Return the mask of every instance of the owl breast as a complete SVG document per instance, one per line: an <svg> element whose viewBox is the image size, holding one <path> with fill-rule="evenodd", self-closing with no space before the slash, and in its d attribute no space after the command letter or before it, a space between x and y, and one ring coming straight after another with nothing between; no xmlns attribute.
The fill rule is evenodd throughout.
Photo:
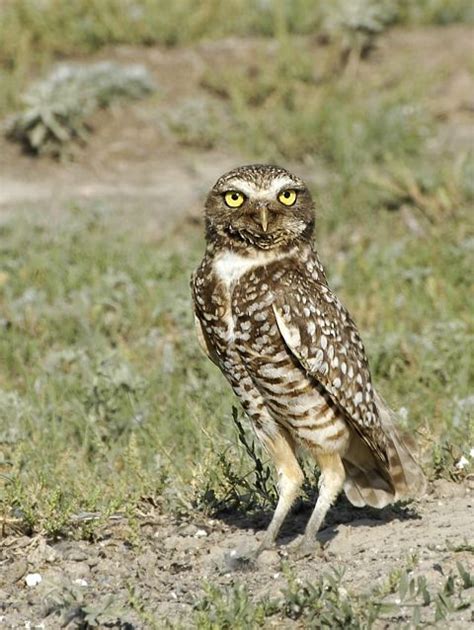
<svg viewBox="0 0 474 630"><path fill-rule="evenodd" d="M212 290L207 292L206 307L203 311L209 337L219 357L219 366L230 381L250 416L248 398L260 401L270 418L279 425L285 427L299 442L308 447L340 452L348 441L349 435L348 426L325 392L313 378L307 376L294 359L279 331L272 307L274 296L285 269L283 265L291 262L276 260L269 262L263 254L260 260L229 253L215 261L210 275Z"/></svg>

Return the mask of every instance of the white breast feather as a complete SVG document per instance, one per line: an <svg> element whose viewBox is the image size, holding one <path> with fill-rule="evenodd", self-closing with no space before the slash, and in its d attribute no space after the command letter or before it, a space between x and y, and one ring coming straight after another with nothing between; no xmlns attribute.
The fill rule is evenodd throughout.
<svg viewBox="0 0 474 630"><path fill-rule="evenodd" d="M214 271L219 278L225 285L229 289L246 273L252 269L275 261L290 255L288 254L275 255L271 252L265 252L253 257L247 256L243 256L237 253L230 251L226 251L219 255L214 262Z"/></svg>

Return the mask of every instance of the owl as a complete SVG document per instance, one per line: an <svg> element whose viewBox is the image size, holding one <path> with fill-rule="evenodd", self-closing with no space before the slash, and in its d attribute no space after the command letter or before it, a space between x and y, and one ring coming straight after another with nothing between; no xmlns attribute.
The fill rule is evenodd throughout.
<svg viewBox="0 0 474 630"><path fill-rule="evenodd" d="M303 473L297 457L303 449L314 459L320 470L318 497L300 544L303 554L316 548L316 535L329 509L342 489L353 505L381 508L394 500L422 494L425 486L424 474L396 429L393 413L374 387L364 347L353 319L330 288L313 242L315 219L311 194L303 181L283 168L269 165L250 165L234 169L220 177L208 195L205 205L206 248L204 258L191 279L197 336L204 352L221 370L238 398L263 446L273 461L277 473L279 497L275 511L256 553L272 545L302 485Z"/></svg>

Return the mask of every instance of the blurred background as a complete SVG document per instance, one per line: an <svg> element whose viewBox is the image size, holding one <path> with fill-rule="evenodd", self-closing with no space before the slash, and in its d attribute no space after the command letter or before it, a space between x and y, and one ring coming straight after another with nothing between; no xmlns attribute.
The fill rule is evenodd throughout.
<svg viewBox="0 0 474 630"><path fill-rule="evenodd" d="M206 192L223 171L243 163L266 161L282 164L306 179L317 201L317 242L332 283L359 323L377 384L399 414L403 427L416 434L428 475L460 479L472 469L472 279L474 238L472 231L474 111L473 3L469 0L339 0L332 2L301 0L156 1L148 0L0 0L0 314L0 458L3 512L20 528L37 528L56 535L71 527L70 515L82 510L129 510L150 494L170 510L206 509L234 501L246 506L264 499L248 485L253 463L238 447L232 413L233 397L217 370L199 352L192 327L189 277L204 249L201 210Z"/></svg>

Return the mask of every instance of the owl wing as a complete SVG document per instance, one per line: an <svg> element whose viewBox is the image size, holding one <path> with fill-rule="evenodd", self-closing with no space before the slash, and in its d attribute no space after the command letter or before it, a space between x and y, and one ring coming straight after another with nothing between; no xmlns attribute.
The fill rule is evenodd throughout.
<svg viewBox="0 0 474 630"><path fill-rule="evenodd" d="M212 345L209 340L208 336L203 326L195 309L194 316L195 330L199 345L201 349L211 361L213 361L216 365L220 366L219 360L217 355Z"/></svg>
<svg viewBox="0 0 474 630"><path fill-rule="evenodd" d="M204 315L200 306L200 302L203 303L199 296L196 281L201 270L199 267L192 275L190 281L190 285L193 301L193 305L194 321L196 334L200 348L209 359L219 366L219 360L203 324L201 320L203 319Z"/></svg>
<svg viewBox="0 0 474 630"><path fill-rule="evenodd" d="M283 281L274 294L273 310L279 330L289 350L305 372L319 382L329 395L334 404L343 412L345 417L383 466L388 467L384 435L379 416L365 350L357 329L348 312L326 284L322 284L296 270L288 270Z"/></svg>

